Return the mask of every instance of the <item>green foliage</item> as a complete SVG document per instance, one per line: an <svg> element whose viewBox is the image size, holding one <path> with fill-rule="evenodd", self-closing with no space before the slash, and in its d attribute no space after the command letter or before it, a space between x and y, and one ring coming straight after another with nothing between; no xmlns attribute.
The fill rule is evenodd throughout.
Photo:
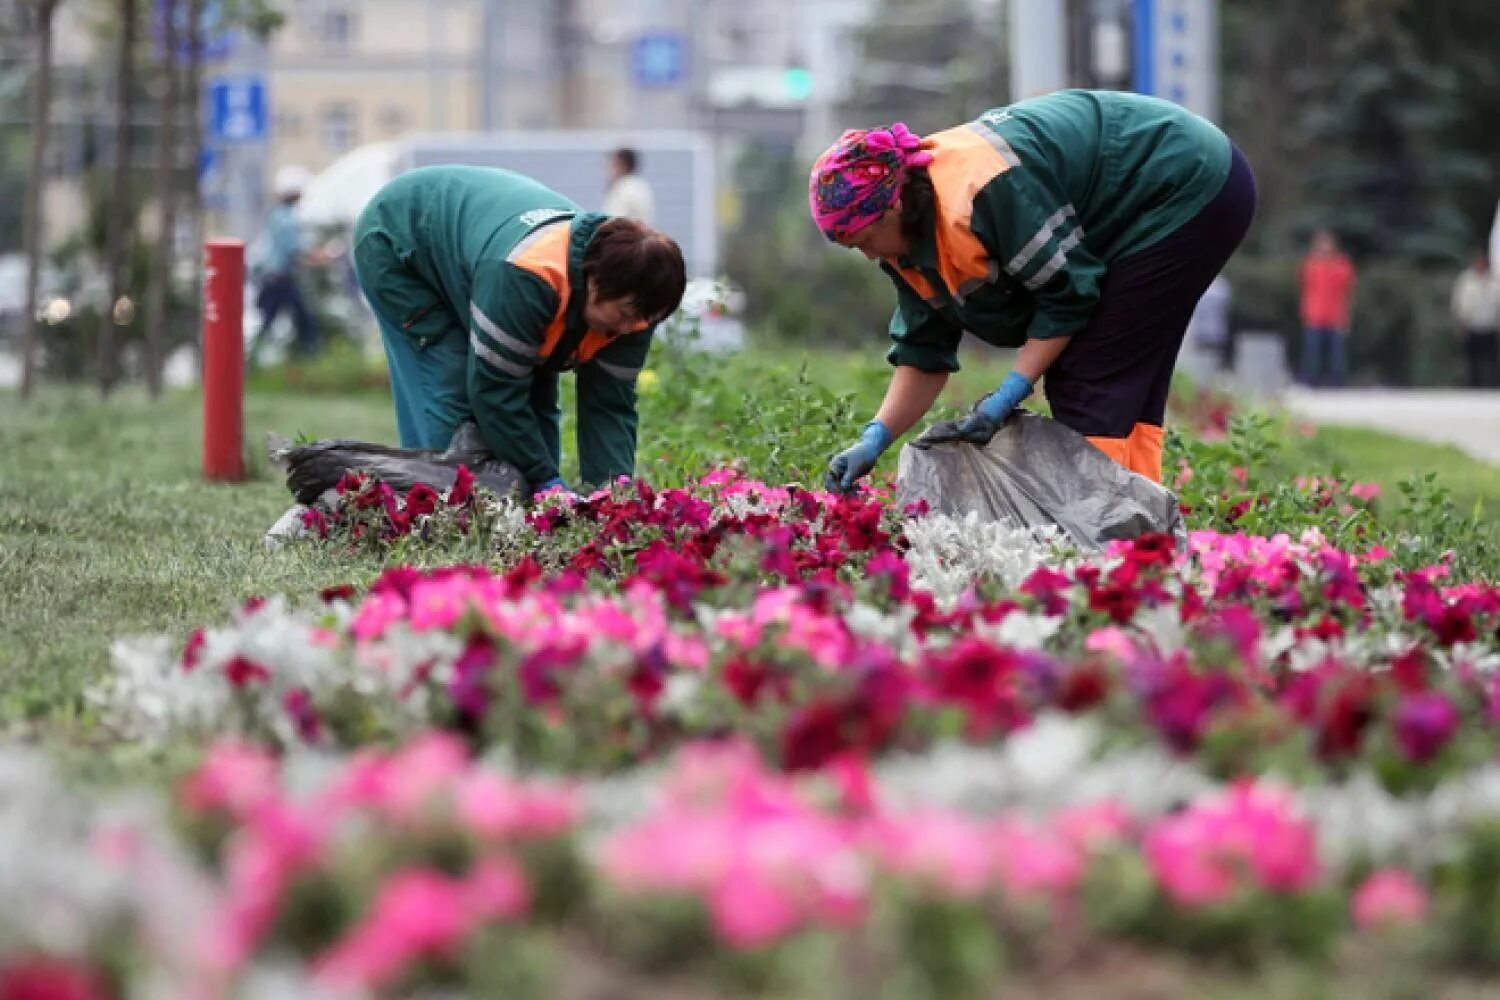
<svg viewBox="0 0 1500 1000"><path fill-rule="evenodd" d="M918 132L936 131L978 116L985 109L1005 103L1009 89L1007 49L1004 39L1005 7L999 4L977 5L964 0L878 0L866 25L855 33L858 56L853 63L854 78L847 113L861 125L886 124L899 119Z"/></svg>
<svg viewBox="0 0 1500 1000"><path fill-rule="evenodd" d="M1358 254L1376 254L1429 263L1456 265L1464 260L1473 235L1456 193L1471 185L1486 188L1491 177L1487 165L1456 142L1452 128L1459 119L1461 102L1456 73L1428 57L1418 45L1403 15L1414 6L1407 0L1343 0L1340 28L1330 47L1329 73L1300 117L1310 145L1321 154L1306 167L1310 201L1303 226L1332 225Z"/></svg>
<svg viewBox="0 0 1500 1000"><path fill-rule="evenodd" d="M741 181L757 193L745 207L743 226L728 239L726 274L747 293L747 322L776 341L811 349L878 343L887 326L896 297L887 277L857 252L830 244L810 219L806 197L807 165L791 156L756 151L740 165Z"/></svg>

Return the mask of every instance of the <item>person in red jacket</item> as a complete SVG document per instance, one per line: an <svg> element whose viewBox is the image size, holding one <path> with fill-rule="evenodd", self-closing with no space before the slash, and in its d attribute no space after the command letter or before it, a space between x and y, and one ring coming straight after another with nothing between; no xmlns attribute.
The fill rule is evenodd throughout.
<svg viewBox="0 0 1500 1000"><path fill-rule="evenodd" d="M1301 316L1303 327L1302 358L1302 382L1311 387L1327 386L1342 387L1347 379L1347 339L1350 327L1350 310L1356 275L1350 259L1340 249L1333 232L1321 228L1314 234L1310 250L1300 266Z"/></svg>

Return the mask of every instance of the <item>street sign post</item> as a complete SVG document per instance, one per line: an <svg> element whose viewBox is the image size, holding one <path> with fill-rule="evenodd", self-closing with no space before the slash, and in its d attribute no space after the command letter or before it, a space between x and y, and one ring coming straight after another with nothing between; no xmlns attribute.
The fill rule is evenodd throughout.
<svg viewBox="0 0 1500 1000"><path fill-rule="evenodd" d="M211 141L228 144L238 144L262 142L268 137L269 111L265 81L262 76L246 74L220 77L210 82L208 89L208 136Z"/></svg>
<svg viewBox="0 0 1500 1000"><path fill-rule="evenodd" d="M678 86L684 82L687 57L687 41L681 34L665 32L643 34L637 37L632 46L632 76L637 86L644 88L666 88Z"/></svg>
<svg viewBox="0 0 1500 1000"><path fill-rule="evenodd" d="M1134 40L1132 89L1171 100L1211 120L1217 120L1220 108L1219 89L1218 0L1135 0L1133 29Z"/></svg>

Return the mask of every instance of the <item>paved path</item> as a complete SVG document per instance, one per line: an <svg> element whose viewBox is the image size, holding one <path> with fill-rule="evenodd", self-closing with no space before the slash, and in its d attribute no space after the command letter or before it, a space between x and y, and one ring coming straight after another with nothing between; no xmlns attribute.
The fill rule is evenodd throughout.
<svg viewBox="0 0 1500 1000"><path fill-rule="evenodd" d="M1363 426L1396 433L1407 437L1454 445L1475 457L1500 466L1500 391L1478 392L1451 390L1416 390L1408 391L1372 390L1315 391L1297 388L1286 391L1281 401L1290 411L1319 424Z"/></svg>

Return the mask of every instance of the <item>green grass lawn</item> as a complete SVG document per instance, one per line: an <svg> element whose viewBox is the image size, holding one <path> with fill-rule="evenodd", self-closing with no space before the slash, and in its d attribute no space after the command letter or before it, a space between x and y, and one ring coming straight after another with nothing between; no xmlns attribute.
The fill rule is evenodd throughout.
<svg viewBox="0 0 1500 1000"><path fill-rule="evenodd" d="M240 485L209 484L201 478L200 397L180 392L153 403L136 391L123 392L106 406L82 390L48 390L24 406L14 394L0 394L0 453L6 457L0 487L0 726L41 715L61 721L82 712L81 691L106 666L108 641L123 634L182 632L220 618L233 603L257 593L300 592L339 581L339 567L304 550L270 554L262 546L262 535L291 501L282 481L264 465L266 431L389 440L395 435L389 401L375 394L351 399L251 395L246 407L246 439L255 479Z"/></svg>
<svg viewBox="0 0 1500 1000"><path fill-rule="evenodd" d="M1300 464L1310 468L1341 466L1347 475L1357 480L1378 482L1389 507L1400 502L1399 482L1415 474L1436 473L1439 482L1451 492L1459 512L1469 514L1479 504L1496 531L1500 534L1500 467L1477 460L1456 447L1408 439L1369 429L1338 426L1319 427L1312 437L1294 443L1290 450Z"/></svg>

